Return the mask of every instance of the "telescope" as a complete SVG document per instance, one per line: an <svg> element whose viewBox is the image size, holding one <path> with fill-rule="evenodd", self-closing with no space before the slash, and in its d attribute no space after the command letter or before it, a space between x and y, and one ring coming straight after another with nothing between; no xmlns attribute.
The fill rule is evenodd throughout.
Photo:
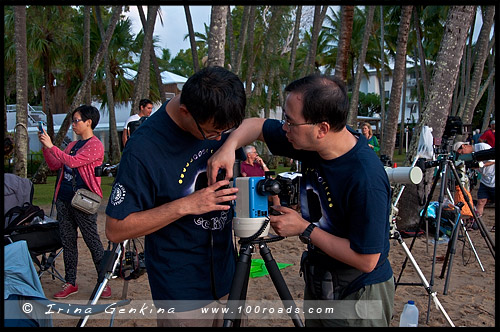
<svg viewBox="0 0 500 332"><path fill-rule="evenodd" d="M95 167L94 172L96 177L110 176L116 177L116 176L118 169L119 164L112 165L108 163L103 163L102 165L98 166Z"/></svg>
<svg viewBox="0 0 500 332"><path fill-rule="evenodd" d="M488 149L470 153L471 154L463 154L458 157L458 160L471 161L475 161L477 162L487 160L495 160L495 147Z"/></svg>
<svg viewBox="0 0 500 332"><path fill-rule="evenodd" d="M264 237L268 235L270 225L268 224L261 234L256 234L267 220L269 215L268 206L268 196L273 195L278 195L281 206L290 206L298 203L299 181L301 174L297 173L287 172L281 173L274 179L269 176L275 172L266 172L265 177L236 177L234 181L234 186L239 188L237 198L234 202L235 210L235 215L233 219L233 228L236 236L242 238L247 238L256 235L260 237Z"/></svg>
<svg viewBox="0 0 500 332"><path fill-rule="evenodd" d="M422 181L423 177L423 173L420 167L395 167L397 168L384 167L388 177L391 183L406 184L418 184Z"/></svg>

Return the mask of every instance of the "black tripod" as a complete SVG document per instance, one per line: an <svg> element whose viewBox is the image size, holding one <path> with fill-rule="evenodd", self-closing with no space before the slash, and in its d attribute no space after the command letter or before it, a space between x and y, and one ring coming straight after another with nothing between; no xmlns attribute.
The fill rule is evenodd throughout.
<svg viewBox="0 0 500 332"><path fill-rule="evenodd" d="M486 229L481 219L479 218L474 210L469 197L466 192L461 182L453 161L450 155L446 155L441 159L431 163L428 167L438 167L431 189L425 204L421 218L420 225L421 227L424 223L427 225L426 220L427 210L433 196L436 187L439 180L441 181L440 191L438 201L439 206L436 215L436 230L434 238L434 247L431 274L429 284L430 289L434 284L434 280L437 246L439 238L440 224L444 204L445 191L447 186L448 174L450 171L459 187L468 206L479 228L481 234L486 241L486 243L492 254L495 258L495 248L494 243ZM430 302L431 298L429 297L427 313L427 321L428 321L430 309ZM413 246L417 236L415 235L410 246L410 251ZM400 273L400 277L407 262L407 259L403 264L403 269Z"/></svg>
<svg viewBox="0 0 500 332"><path fill-rule="evenodd" d="M233 280L228 299L228 310L224 317L224 323L223 327L230 327L232 326L239 327L241 319L242 310L237 309L244 307L247 292L251 263L251 257L255 244L259 246L260 253L265 263L267 269L275 287L285 307L292 307L291 313L288 314L296 327L302 327L304 326L296 309L297 307L273 257L270 250L267 245L267 242L279 241L284 238L275 236L268 239L262 237L252 240L244 241L240 240L240 245L239 257L236 266L235 274Z"/></svg>

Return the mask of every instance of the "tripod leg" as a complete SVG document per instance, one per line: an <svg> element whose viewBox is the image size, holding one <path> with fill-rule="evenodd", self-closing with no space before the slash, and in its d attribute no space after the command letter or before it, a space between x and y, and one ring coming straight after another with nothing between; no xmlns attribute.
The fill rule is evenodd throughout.
<svg viewBox="0 0 500 332"><path fill-rule="evenodd" d="M259 244L260 248L260 253L265 263L266 267L278 293L285 307L291 306L292 309L289 315L294 323L295 327L304 327L303 323L300 318L298 314L296 309L296 305L284 280L282 275L279 270L278 266L265 242L262 242Z"/></svg>
<svg viewBox="0 0 500 332"><path fill-rule="evenodd" d="M252 244L247 243L241 245L238 261L237 260L235 271L228 299L228 309L224 317L223 327L231 327L235 322L235 320L239 319L241 315L241 310L239 314L237 308L243 306L245 298L241 296L246 295L246 291L248 284L248 279L251 263L251 254L254 248Z"/></svg>
<svg viewBox="0 0 500 332"><path fill-rule="evenodd" d="M90 305L96 304L103 291L106 286L107 282L112 278L113 272L118 264L121 256L121 252L128 242L127 240L120 244L113 243L113 248L110 250L106 250L102 261L97 283L92 293L88 303ZM78 323L77 322L77 327L83 327L90 316L88 315L80 319Z"/></svg>
<svg viewBox="0 0 500 332"><path fill-rule="evenodd" d="M484 238L489 249L495 259L495 244L481 219L477 215L472 205L468 196L465 191L462 184L459 180L460 178L457 172L453 162L450 161L451 169L456 180L467 204L473 215L474 219L478 225L481 234L483 238Z"/></svg>
<svg viewBox="0 0 500 332"><path fill-rule="evenodd" d="M437 297L436 292L433 292L432 287L427 281L424 275L413 256L406 245L406 244L402 239L399 233L400 232L396 232L396 236L395 237L403 248L407 256L414 267L423 284L425 289L429 296L428 316L429 316L430 306L430 301L431 297L432 297L437 307L443 314L445 318L451 327L455 327L451 319L441 304Z"/></svg>
<svg viewBox="0 0 500 332"><path fill-rule="evenodd" d="M473 244L463 220L461 220L461 224L463 231L465 234L469 243L470 244L475 256L482 271L483 272L485 272L485 270L479 257L474 245Z"/></svg>
<svg viewBox="0 0 500 332"><path fill-rule="evenodd" d="M459 213L455 224L453 230L452 238L450 242L449 249L450 256L448 269L445 282L443 294L447 296L447 292L449 284L449 279L450 279L453 261L456 250L456 243L458 236L460 224L459 225L460 219L460 213ZM445 268L445 264L443 264L443 273ZM446 263L446 259L445 262L443 263Z"/></svg>

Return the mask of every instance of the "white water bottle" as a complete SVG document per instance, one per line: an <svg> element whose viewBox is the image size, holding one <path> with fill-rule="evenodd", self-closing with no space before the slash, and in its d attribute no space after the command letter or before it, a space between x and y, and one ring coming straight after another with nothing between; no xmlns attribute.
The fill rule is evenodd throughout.
<svg viewBox="0 0 500 332"><path fill-rule="evenodd" d="M419 314L418 309L415 305L414 301L410 300L409 300L407 304L404 305L404 308L402 313L400 319L399 327L417 327L418 325L418 318Z"/></svg>

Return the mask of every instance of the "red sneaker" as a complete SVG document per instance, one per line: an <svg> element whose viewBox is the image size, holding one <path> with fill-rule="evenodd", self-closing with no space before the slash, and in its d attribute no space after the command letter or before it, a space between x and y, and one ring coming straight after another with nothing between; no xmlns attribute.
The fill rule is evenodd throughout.
<svg viewBox="0 0 500 332"><path fill-rule="evenodd" d="M101 295L101 298L106 299L110 298L112 294L111 292L111 288L107 285L104 289Z"/></svg>
<svg viewBox="0 0 500 332"><path fill-rule="evenodd" d="M69 283L65 283L62 287L63 289L59 292L53 295L54 298L59 299L64 299L71 295L78 293L78 285L73 286L73 285Z"/></svg>

